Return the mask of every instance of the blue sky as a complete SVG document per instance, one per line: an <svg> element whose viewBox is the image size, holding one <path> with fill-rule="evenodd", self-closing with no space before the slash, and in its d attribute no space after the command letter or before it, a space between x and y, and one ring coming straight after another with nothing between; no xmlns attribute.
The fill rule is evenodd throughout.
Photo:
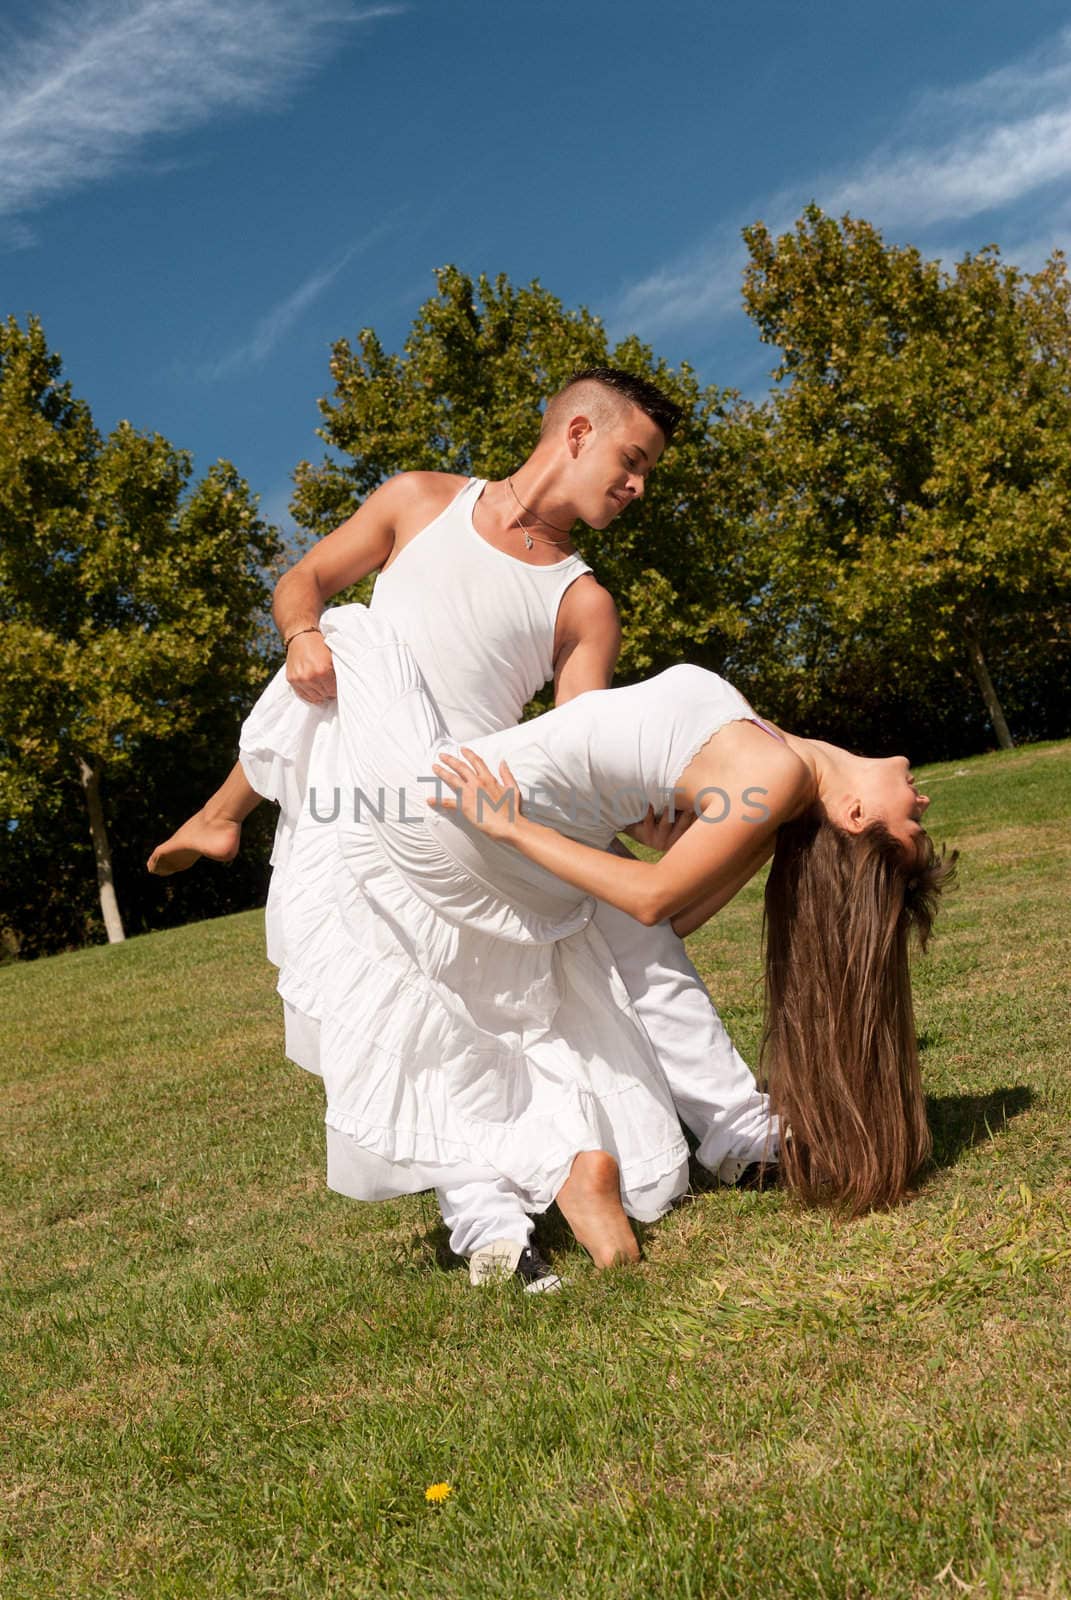
<svg viewBox="0 0 1071 1600"><path fill-rule="evenodd" d="M1071 236L1071 6L1051 0L982 0L939 6L932 0L750 0L570 0L420 0L365 4L334 0L6 0L0 16L0 315L36 313L104 430L123 417L192 451L199 472L220 455L235 461L275 520L284 520L293 464L319 455L317 397L329 392L328 345L368 324L398 348L440 264L541 281L569 305L586 304L618 332L637 331L671 360L689 358L707 380L761 393L771 361L739 308L740 228L757 217L784 229L812 197L834 213L848 209L946 261L994 240L1009 258L1034 268Z"/></svg>

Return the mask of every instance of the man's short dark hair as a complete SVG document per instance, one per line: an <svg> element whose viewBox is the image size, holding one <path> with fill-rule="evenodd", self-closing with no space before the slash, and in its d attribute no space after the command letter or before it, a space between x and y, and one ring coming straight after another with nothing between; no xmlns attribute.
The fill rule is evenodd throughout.
<svg viewBox="0 0 1071 1600"><path fill-rule="evenodd" d="M562 401L574 387L583 384L596 384L618 396L627 403L635 406L660 428L668 444L683 415L683 409L666 395L658 386L648 379L613 367L589 367L574 373L562 390L552 398L547 407L547 422L562 413Z"/></svg>

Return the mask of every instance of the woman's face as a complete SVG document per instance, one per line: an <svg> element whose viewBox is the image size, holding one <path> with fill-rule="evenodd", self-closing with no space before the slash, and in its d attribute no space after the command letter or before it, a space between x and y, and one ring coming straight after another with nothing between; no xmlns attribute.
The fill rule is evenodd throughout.
<svg viewBox="0 0 1071 1600"><path fill-rule="evenodd" d="M861 786L865 791L862 797L869 814L867 821L882 820L893 835L913 851L923 831L921 820L930 804L929 798L919 792L906 756L873 759L870 763L871 771Z"/></svg>

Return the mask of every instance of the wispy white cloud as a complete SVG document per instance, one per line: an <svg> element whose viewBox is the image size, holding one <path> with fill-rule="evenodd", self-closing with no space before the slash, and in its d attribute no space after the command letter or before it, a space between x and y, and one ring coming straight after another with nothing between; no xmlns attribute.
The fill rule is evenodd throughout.
<svg viewBox="0 0 1071 1600"><path fill-rule="evenodd" d="M746 217L722 222L695 247L620 292L614 322L639 328L648 336L720 321L738 310L741 274L746 258L739 236L741 225L760 215L774 232L784 230L812 197L833 215L851 211L889 229L949 227L988 213L1006 213L1032 194L1071 177L1071 32L1068 28L1038 51L970 83L921 94L908 110L898 134L853 169L827 173L758 199ZM1041 249L1036 216L1028 224L1031 247ZM1018 218L1009 225L1017 235L1025 232Z"/></svg>
<svg viewBox="0 0 1071 1600"><path fill-rule="evenodd" d="M608 317L612 335L638 328L646 337L702 323L717 323L738 309L740 297L740 276L746 259L738 223L727 223L718 227L697 246L622 290Z"/></svg>
<svg viewBox="0 0 1071 1600"><path fill-rule="evenodd" d="M198 370L200 378L213 381L262 364L299 319L328 289L353 260L370 249L394 229L394 223L387 222L369 231L362 240L347 249L328 264L317 268L257 320L248 336L216 360L202 365Z"/></svg>
<svg viewBox="0 0 1071 1600"><path fill-rule="evenodd" d="M25 212L68 190L108 175L129 160L152 137L182 132L218 116L259 108L299 84L341 38L346 28L405 12L408 4L354 5L342 0L88 0L58 0L41 11L34 33L8 40L0 56L0 217Z"/></svg>
<svg viewBox="0 0 1071 1600"><path fill-rule="evenodd" d="M1036 112L1040 105L1064 100L1071 91L1071 29L1065 28L1056 35L1015 60L970 82L921 92L916 103L916 114L937 119L963 112L976 112L990 118L996 106L1006 115Z"/></svg>
<svg viewBox="0 0 1071 1600"><path fill-rule="evenodd" d="M1046 185L1071 176L1071 110L1070 106L966 133L945 151L911 150L900 155L879 153L857 175L835 186L826 203L831 210L871 214L889 227L909 223L922 228L936 222L957 221L1005 206Z"/></svg>
<svg viewBox="0 0 1071 1600"><path fill-rule="evenodd" d="M1038 218L1028 219L1035 227L1026 226L1001 237L1002 256L1027 272L1039 272L1057 250L1071 257L1071 216L1065 208L1047 218L1047 226L1037 227ZM947 260L962 252L927 250L927 255L941 256Z"/></svg>
<svg viewBox="0 0 1071 1600"><path fill-rule="evenodd" d="M329 266L316 270L258 320L249 337L218 360L201 368L201 376L210 379L217 379L263 362L298 319L325 291L332 284L349 260L353 252L349 252Z"/></svg>

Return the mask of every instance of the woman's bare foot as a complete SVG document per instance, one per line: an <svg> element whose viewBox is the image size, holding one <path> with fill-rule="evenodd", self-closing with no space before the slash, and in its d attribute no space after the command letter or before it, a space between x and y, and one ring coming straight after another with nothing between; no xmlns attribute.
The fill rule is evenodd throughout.
<svg viewBox="0 0 1071 1600"><path fill-rule="evenodd" d="M166 841L154 850L147 863L147 870L156 875L169 875L189 868L202 855L224 863L232 861L239 849L242 823L259 804L261 798L250 785L239 762L235 763L219 789Z"/></svg>
<svg viewBox="0 0 1071 1600"><path fill-rule="evenodd" d="M170 875L189 868L203 855L221 862L231 862L239 850L242 824L231 818L209 817L203 808L184 823L169 839L154 850L148 859L147 870L154 875Z"/></svg>
<svg viewBox="0 0 1071 1600"><path fill-rule="evenodd" d="M612 1156L601 1150L580 1153L575 1159L569 1176L556 1198L558 1206L578 1241L590 1254L597 1267L603 1268L640 1260L640 1250L621 1202L619 1167Z"/></svg>

